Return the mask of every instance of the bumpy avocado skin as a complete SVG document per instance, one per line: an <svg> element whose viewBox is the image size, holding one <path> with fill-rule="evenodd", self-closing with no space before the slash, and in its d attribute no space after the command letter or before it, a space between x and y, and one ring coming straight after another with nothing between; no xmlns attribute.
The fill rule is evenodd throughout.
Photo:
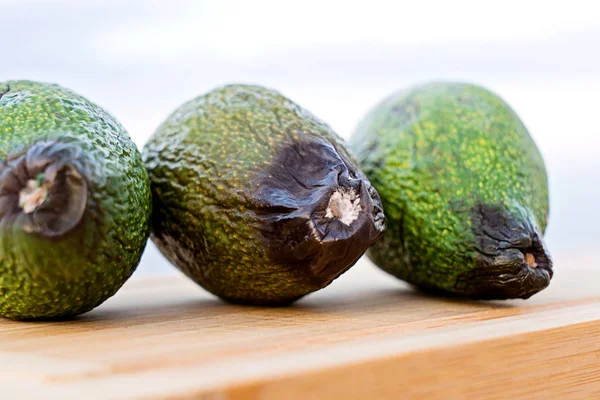
<svg viewBox="0 0 600 400"><path fill-rule="evenodd" d="M361 172L353 167L357 164L337 136L328 126L300 107L275 91L251 85L228 85L214 90L181 106L159 128L144 148L143 157L149 171L153 194L154 207L152 239L165 256L186 275L209 291L226 300L243 304L284 305L325 286L351 266L380 235L384 227L383 214L377 194ZM328 195L329 187L337 185L338 179L361 190L361 199L368 212L349 227L314 216L313 207ZM309 244L311 235L319 236L323 236ZM310 224L319 232L310 232Z"/></svg>
<svg viewBox="0 0 600 400"><path fill-rule="evenodd" d="M382 269L423 289L484 299L526 298L546 287L552 277L552 263L542 239L549 213L547 176L542 158L527 130L516 114L502 99L483 88L467 84L442 82L423 85L391 96L371 110L358 126L349 143L367 176L380 193L388 223L387 233L367 254ZM537 268L526 266L525 258L528 253L535 256Z"/></svg>
<svg viewBox="0 0 600 400"><path fill-rule="evenodd" d="M149 235L151 208L151 195L147 173L138 150L124 129L113 117L96 105L69 90L56 85L26 81L8 81L0 84L0 158L4 160L3 173L9 168L7 160L20 154L25 154L36 145L49 149L67 149L76 155L79 171L87 182L87 203L81 220L71 229L59 235L27 232L5 213L0 220L0 316L21 320L67 318L91 310L113 295L133 273L138 264Z"/></svg>

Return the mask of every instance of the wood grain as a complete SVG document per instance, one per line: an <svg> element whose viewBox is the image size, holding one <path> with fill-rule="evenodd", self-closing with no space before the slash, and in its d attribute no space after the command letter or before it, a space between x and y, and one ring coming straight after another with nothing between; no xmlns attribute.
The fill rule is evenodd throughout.
<svg viewBox="0 0 600 400"><path fill-rule="evenodd" d="M277 399L336 398L354 399L445 398L600 398L600 271L582 267L559 270L550 288L527 301L479 302L428 297L383 274L364 260L329 287L287 308L242 307L222 303L179 275L132 280L112 299L94 311L75 320L55 323L23 323L0 320L0 398L122 399L135 398Z"/></svg>

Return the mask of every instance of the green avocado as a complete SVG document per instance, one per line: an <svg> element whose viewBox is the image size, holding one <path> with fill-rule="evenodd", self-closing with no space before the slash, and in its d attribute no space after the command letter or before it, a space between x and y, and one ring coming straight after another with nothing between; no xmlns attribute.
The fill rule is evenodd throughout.
<svg viewBox="0 0 600 400"><path fill-rule="evenodd" d="M150 231L151 195L148 177L139 152L123 128L114 118L99 107L71 91L56 85L25 81L0 82L0 186L0 316L20 320L66 318L89 311L113 295L136 269Z"/></svg>
<svg viewBox="0 0 600 400"><path fill-rule="evenodd" d="M357 127L350 144L367 176L380 193L388 224L387 233L367 254L379 267L393 275L427 291L484 299L527 298L548 286L553 273L551 260L543 241L549 211L547 177L542 157L524 125L512 109L496 95L480 87L459 83L432 83L394 94L372 109Z"/></svg>
<svg viewBox="0 0 600 400"><path fill-rule="evenodd" d="M212 293L228 301L242 304L284 305L327 285L354 264L371 244L378 239L384 229L384 219L378 195L337 136L329 127L311 114L275 91L256 86L230 85L212 91L181 106L163 123L145 146L143 157L149 171L153 195L153 241L165 256L186 275Z"/></svg>

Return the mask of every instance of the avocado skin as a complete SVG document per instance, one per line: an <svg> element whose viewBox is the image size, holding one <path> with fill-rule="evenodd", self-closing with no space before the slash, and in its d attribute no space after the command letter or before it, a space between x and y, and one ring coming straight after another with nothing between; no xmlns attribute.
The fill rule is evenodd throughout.
<svg viewBox="0 0 600 400"><path fill-rule="evenodd" d="M0 84L0 156L4 161L3 172L8 171L9 160L20 154L30 154L36 146L60 158L61 154L76 153L76 167L87 183L87 201L82 217L74 227L57 235L51 235L44 232L27 232L6 212L0 221L0 316L20 320L43 320L69 318L94 308L116 293L137 267L149 235L151 208L151 195L147 173L139 152L124 129L113 117L96 105L69 90L56 85L27 81L9 81Z"/></svg>
<svg viewBox="0 0 600 400"><path fill-rule="evenodd" d="M484 299L527 298L548 286L552 275L552 262L542 239L547 223L549 209L548 200L547 176L542 158L527 130L516 114L502 99L483 88L468 84L439 82L420 86L394 94L372 109L359 124L350 141L350 146L367 176L380 193L388 223L386 235L366 253L383 270L426 291ZM527 252L535 257L537 268L529 268L524 261Z"/></svg>
<svg viewBox="0 0 600 400"><path fill-rule="evenodd" d="M143 154L152 185L154 206L152 240L166 257L187 276L212 293L230 302L259 305L286 305L309 293L322 288L354 264L367 248L379 238L384 228L383 214L377 194L335 133L311 114L275 91L252 85L228 85L214 90L181 106L161 125L144 148ZM351 188L359 192L364 211L350 227L323 217L324 209L333 189L338 187Z"/></svg>

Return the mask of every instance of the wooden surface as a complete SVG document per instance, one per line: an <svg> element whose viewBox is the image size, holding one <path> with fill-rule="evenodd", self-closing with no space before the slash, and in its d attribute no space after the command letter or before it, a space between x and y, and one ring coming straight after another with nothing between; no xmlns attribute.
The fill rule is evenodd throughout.
<svg viewBox="0 0 600 400"><path fill-rule="evenodd" d="M560 265L550 288L527 301L477 302L426 297L373 268L367 261L363 261L327 289L307 297L290 308L260 308L233 306L218 301L180 275L132 280L114 297L98 309L73 321L54 323L23 323L0 320L0 398L86 399L103 398L301 399L498 398L600 398L600 271L588 266Z"/></svg>

